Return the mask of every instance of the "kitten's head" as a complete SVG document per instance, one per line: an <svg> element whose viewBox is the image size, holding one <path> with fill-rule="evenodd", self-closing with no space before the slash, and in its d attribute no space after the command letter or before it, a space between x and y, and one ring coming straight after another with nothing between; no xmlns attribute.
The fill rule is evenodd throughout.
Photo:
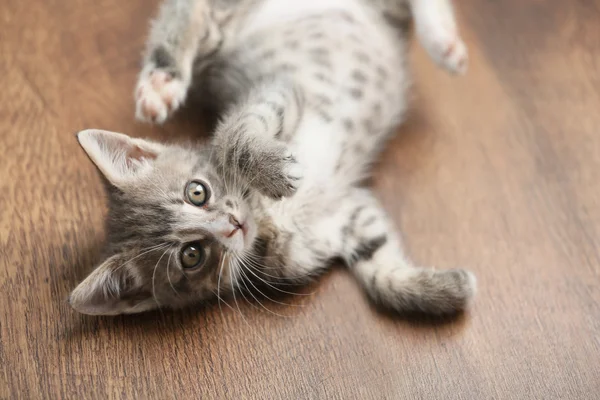
<svg viewBox="0 0 600 400"><path fill-rule="evenodd" d="M107 222L107 257L72 293L69 300L71 305L83 314L110 315L141 312L161 306L177 307L212 297L220 290L227 290L232 286L228 253L240 254L251 249L256 235L256 225L248 205L239 191L225 184L210 163L210 150L207 146L195 148L161 144L116 133L98 130L85 130L78 134L79 143L106 179L109 196L109 214Z"/></svg>

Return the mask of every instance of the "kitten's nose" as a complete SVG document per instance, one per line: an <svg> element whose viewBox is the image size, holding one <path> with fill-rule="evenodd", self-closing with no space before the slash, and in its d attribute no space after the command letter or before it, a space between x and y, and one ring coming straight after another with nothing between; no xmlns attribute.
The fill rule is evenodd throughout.
<svg viewBox="0 0 600 400"><path fill-rule="evenodd" d="M234 216L230 214L229 217L229 222L235 227L229 233L225 235L228 239L234 235L241 229L243 233L244 231L243 224L240 224L238 220Z"/></svg>
<svg viewBox="0 0 600 400"><path fill-rule="evenodd" d="M241 224L239 222L234 216L230 214L229 218L229 222L237 228L241 228Z"/></svg>

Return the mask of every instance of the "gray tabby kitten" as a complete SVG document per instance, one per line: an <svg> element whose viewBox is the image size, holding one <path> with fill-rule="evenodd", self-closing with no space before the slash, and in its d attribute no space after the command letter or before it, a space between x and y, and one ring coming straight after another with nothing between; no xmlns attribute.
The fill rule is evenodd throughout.
<svg viewBox="0 0 600 400"><path fill-rule="evenodd" d="M136 90L137 118L161 124L183 104L190 90L197 93L221 115L211 144L192 146L167 145L100 130L86 130L78 133L78 141L106 179L109 195L107 258L71 293L70 304L81 313L110 315L141 312L158 307L178 307L218 297L289 284L301 284L323 272L333 259L343 259L373 301L391 310L446 314L464 310L475 293L475 276L463 269L439 270L414 266L404 255L398 233L371 191L360 185L375 158L405 113L408 78L404 22L412 14L420 40L434 60L454 72L465 72L466 48L458 36L449 0L165 0L152 26L145 59Z"/></svg>

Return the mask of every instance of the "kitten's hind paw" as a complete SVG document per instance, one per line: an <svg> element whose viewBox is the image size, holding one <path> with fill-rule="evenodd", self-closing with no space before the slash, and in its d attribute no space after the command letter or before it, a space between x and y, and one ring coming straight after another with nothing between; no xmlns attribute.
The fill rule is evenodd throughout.
<svg viewBox="0 0 600 400"><path fill-rule="evenodd" d="M374 281L377 286L373 287L376 291L374 297L378 302L399 312L414 312L440 316L454 315L468 309L476 293L477 283L475 276L471 272L461 269L439 270L424 268L393 269L387 274L380 274L378 279Z"/></svg>
<svg viewBox="0 0 600 400"><path fill-rule="evenodd" d="M180 79L174 76L170 73L159 69L152 69L143 72L138 82L135 93L136 107L136 118L141 121L161 124L176 110L183 104L187 93L188 85Z"/></svg>

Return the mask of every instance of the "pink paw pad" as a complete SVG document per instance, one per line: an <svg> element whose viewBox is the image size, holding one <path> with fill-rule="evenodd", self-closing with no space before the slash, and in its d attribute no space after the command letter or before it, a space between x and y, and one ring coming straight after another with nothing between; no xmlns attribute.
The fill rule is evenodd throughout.
<svg viewBox="0 0 600 400"><path fill-rule="evenodd" d="M445 50L442 57L442 64L448 69L452 72L459 74L463 74L467 71L468 58L467 51L465 46L460 39L456 39L456 40L446 45Z"/></svg>
<svg viewBox="0 0 600 400"><path fill-rule="evenodd" d="M136 106L136 117L140 120L153 123L162 123L184 102L187 91L187 86L182 80L175 78L170 74L164 71L158 70L152 70L147 74L143 74L139 81L135 92Z"/></svg>

